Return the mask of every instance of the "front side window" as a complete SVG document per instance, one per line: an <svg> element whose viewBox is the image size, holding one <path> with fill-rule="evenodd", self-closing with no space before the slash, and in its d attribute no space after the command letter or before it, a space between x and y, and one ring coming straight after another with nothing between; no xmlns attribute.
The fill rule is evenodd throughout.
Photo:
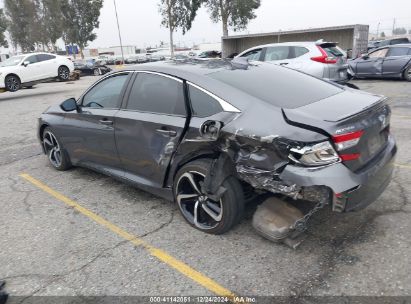
<svg viewBox="0 0 411 304"><path fill-rule="evenodd" d="M385 57L388 51L388 48L384 48L386 49L381 49L376 51L369 54L369 58L381 58Z"/></svg>
<svg viewBox="0 0 411 304"><path fill-rule="evenodd" d="M262 49L255 49L246 53L241 56L242 57L248 58L248 60L252 61L256 61L260 60L260 56L261 56Z"/></svg>
<svg viewBox="0 0 411 304"><path fill-rule="evenodd" d="M411 50L411 49L403 47L391 47L389 51L387 56L403 56L408 55L409 50Z"/></svg>
<svg viewBox="0 0 411 304"><path fill-rule="evenodd" d="M121 74L110 77L100 82L96 85L89 91L86 94L83 98L83 102L82 103L83 107L98 108L117 108L120 100L120 96L123 88L126 82L128 74L124 73L126 74Z"/></svg>
<svg viewBox="0 0 411 304"><path fill-rule="evenodd" d="M132 87L126 108L130 110L134 110L138 111L174 115L186 115L186 110L183 86L182 82L160 75L148 73L139 73Z"/></svg>
<svg viewBox="0 0 411 304"><path fill-rule="evenodd" d="M293 58L293 56L291 56L291 48L288 46L279 46L275 47L271 47L267 48L265 56L265 61L273 61L289 59Z"/></svg>
<svg viewBox="0 0 411 304"><path fill-rule="evenodd" d="M25 59L25 62L29 62L29 64L37 63L38 61L37 55L33 55L28 57Z"/></svg>
<svg viewBox="0 0 411 304"><path fill-rule="evenodd" d="M206 93L199 89L189 84L189 94L193 115L197 117L208 117L223 111L222 107L218 101Z"/></svg>

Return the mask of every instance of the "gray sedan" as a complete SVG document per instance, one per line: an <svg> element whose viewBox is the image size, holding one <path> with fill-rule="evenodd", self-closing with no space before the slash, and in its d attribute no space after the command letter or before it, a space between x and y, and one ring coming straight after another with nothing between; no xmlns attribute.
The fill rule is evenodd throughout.
<svg viewBox="0 0 411 304"><path fill-rule="evenodd" d="M359 78L401 78L411 82L411 44L401 44L399 45L394 45L376 49L371 52L349 62L349 73L352 77Z"/></svg>

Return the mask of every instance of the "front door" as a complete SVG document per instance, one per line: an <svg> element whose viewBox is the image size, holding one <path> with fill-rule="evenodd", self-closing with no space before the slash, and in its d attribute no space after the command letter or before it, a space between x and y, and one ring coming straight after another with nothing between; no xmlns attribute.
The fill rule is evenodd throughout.
<svg viewBox="0 0 411 304"><path fill-rule="evenodd" d="M385 49L380 49L370 53L366 56L362 58L360 58L358 62L356 67L357 71L356 70L356 75L361 76L378 77L382 76L383 62L386 55L388 51L388 48L383 48Z"/></svg>
<svg viewBox="0 0 411 304"><path fill-rule="evenodd" d="M187 118L183 82L176 78L157 73L145 72L139 72L135 78L127 103L116 115L115 121L116 125L116 141L121 162L125 172L125 177L140 184L152 187L162 187L170 161L177 148L184 131Z"/></svg>
<svg viewBox="0 0 411 304"><path fill-rule="evenodd" d="M80 100L80 112L75 112L67 113L64 121L65 127L65 131L62 136L65 147L68 151L73 161L105 171L109 173L113 170L121 170L120 162L118 157L114 134L115 122L115 116L119 108L129 75L128 73L118 73L103 79L86 92Z"/></svg>
<svg viewBox="0 0 411 304"><path fill-rule="evenodd" d="M406 67L411 60L411 48L407 47L402 47L396 46L398 47L391 47L383 63L383 76L388 77L397 76L402 73L402 72Z"/></svg>

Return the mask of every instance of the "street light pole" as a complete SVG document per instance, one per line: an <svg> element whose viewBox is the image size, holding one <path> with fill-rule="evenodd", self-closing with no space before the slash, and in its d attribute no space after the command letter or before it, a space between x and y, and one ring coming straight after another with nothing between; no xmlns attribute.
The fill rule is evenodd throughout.
<svg viewBox="0 0 411 304"><path fill-rule="evenodd" d="M121 52L122 56L122 64L124 64L124 55L122 41L120 29L118 16L116 4L116 0L112 0L114 1L114 5L116 17L118 30L119 37L120 43Z"/></svg>

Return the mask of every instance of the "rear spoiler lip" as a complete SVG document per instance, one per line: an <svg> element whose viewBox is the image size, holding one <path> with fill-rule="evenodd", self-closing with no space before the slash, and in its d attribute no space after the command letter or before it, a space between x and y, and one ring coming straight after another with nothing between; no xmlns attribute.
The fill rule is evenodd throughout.
<svg viewBox="0 0 411 304"><path fill-rule="evenodd" d="M382 97L372 104L364 108L359 112L357 112L342 118L338 120L334 121L325 120L325 121L334 123L343 121L351 118L355 116L361 115L366 112L370 109L375 107L379 104L378 108L379 108L387 103L388 99L388 97L382 96Z"/></svg>

